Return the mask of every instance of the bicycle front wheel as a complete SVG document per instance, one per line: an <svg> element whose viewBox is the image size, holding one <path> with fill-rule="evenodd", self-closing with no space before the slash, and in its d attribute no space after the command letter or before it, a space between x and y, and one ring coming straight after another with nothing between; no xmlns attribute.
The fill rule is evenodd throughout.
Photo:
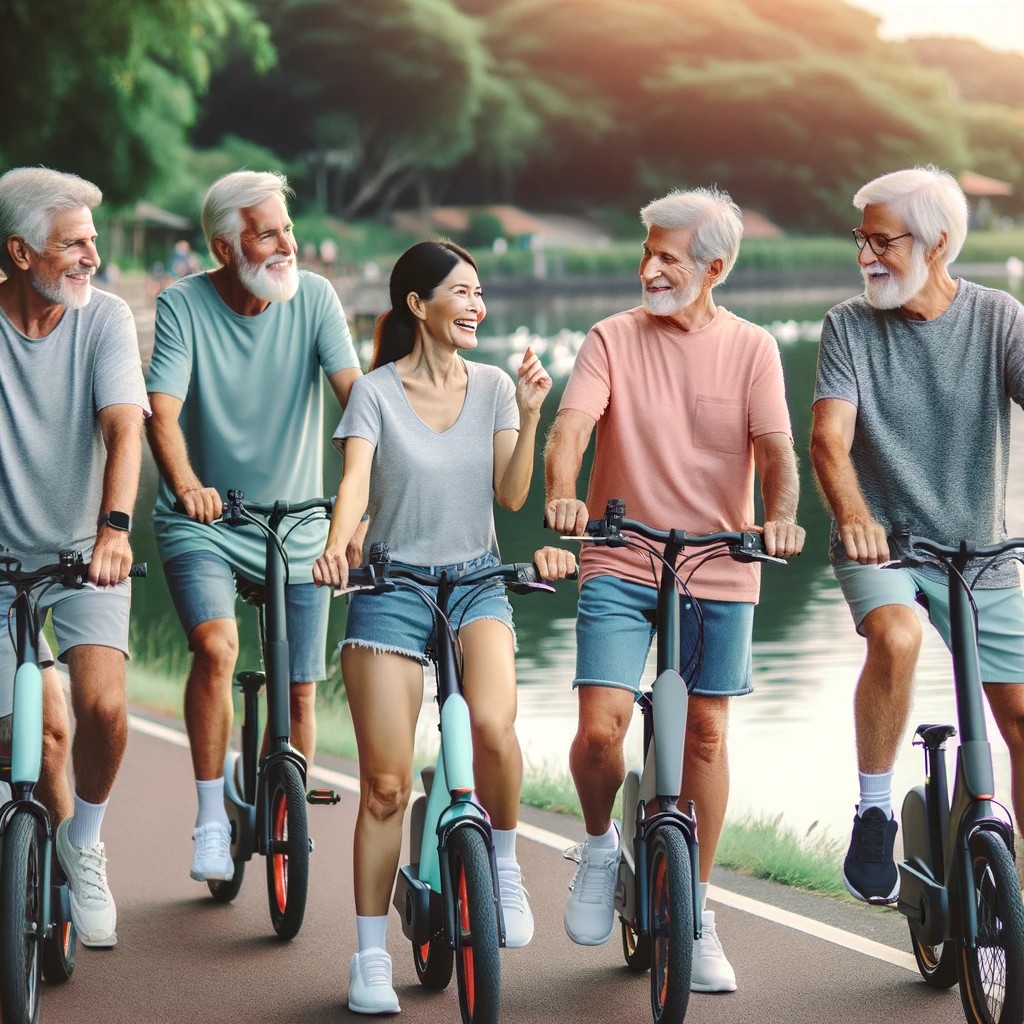
<svg viewBox="0 0 1024 1024"><path fill-rule="evenodd" d="M305 794L298 769L291 762L281 761L270 768L268 791L269 846L266 852L268 896L273 927L280 938L286 940L293 938L301 928L307 899L309 856L309 841Z"/></svg>
<svg viewBox="0 0 1024 1024"><path fill-rule="evenodd" d="M960 965L961 997L967 1020L979 1024L1019 1024L1024 1017L1024 909L1021 902L1021 892L1012 857L1003 840L992 832L978 832L969 839L969 849L972 865L973 893L968 896L973 899L977 911L978 933L974 948L961 948Z"/></svg>
<svg viewBox="0 0 1024 1024"><path fill-rule="evenodd" d="M42 918L42 873L41 850L36 819L30 812L22 811L11 818L3 839L2 855L0 859L0 1016L6 1024L36 1024L39 1018L41 992L42 940L44 929Z"/></svg>
<svg viewBox="0 0 1024 1024"><path fill-rule="evenodd" d="M499 942L493 880L486 842L482 834L474 828L466 826L453 831L447 847L455 917L455 960L462 1024L497 1024L500 1012L500 983Z"/></svg>
<svg viewBox="0 0 1024 1024"><path fill-rule="evenodd" d="M681 1024L685 1017L689 1000L694 942L694 920L692 874L689 850L684 837L677 828L665 826L657 829L649 842L649 887L652 1013L655 1024Z"/></svg>

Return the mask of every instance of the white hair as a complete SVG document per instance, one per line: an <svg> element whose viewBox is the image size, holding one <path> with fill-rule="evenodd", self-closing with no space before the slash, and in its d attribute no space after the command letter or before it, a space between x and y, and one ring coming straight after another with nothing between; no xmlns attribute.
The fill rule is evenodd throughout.
<svg viewBox="0 0 1024 1024"><path fill-rule="evenodd" d="M86 207L91 210L98 206L102 200L102 193L96 185L73 174L60 172L43 167L14 168L0 177L0 269L9 274L14 270L14 264L7 247L8 240L14 236L22 238L27 245L37 252L42 252L48 240L54 218L61 213Z"/></svg>
<svg viewBox="0 0 1024 1024"><path fill-rule="evenodd" d="M213 184L206 193L202 206L201 221L208 248L212 257L217 260L213 245L214 238L223 238L237 251L239 246L242 223L240 210L258 205L270 198L279 197L287 206L287 198L294 194L285 176L275 172L260 172L241 170L224 175Z"/></svg>
<svg viewBox="0 0 1024 1024"><path fill-rule="evenodd" d="M867 205L885 205L905 223L911 234L929 250L937 244L943 231L947 232L946 264L951 263L959 254L967 235L969 213L968 202L960 186L951 174L933 165L928 165L888 173L872 180L862 187L853 197L853 206L862 211Z"/></svg>
<svg viewBox="0 0 1024 1024"><path fill-rule="evenodd" d="M739 208L728 193L715 187L686 190L674 190L644 206L640 212L641 221L648 230L654 226L667 229L693 228L690 244L690 257L705 267L717 257L723 260L723 269L715 283L723 284L737 259L743 232L742 216Z"/></svg>

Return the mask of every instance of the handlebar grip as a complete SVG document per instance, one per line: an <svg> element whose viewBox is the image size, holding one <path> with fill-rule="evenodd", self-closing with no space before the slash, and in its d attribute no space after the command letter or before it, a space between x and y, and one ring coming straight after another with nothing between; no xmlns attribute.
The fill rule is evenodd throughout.
<svg viewBox="0 0 1024 1024"><path fill-rule="evenodd" d="M141 563L133 563L129 572L129 577L146 577L148 574L148 563L143 562Z"/></svg>

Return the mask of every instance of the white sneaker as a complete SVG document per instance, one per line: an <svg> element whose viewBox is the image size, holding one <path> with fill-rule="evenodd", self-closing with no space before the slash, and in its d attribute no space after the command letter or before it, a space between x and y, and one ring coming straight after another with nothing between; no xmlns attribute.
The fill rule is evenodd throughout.
<svg viewBox="0 0 1024 1024"><path fill-rule="evenodd" d="M506 948L518 948L526 946L532 938L534 931L534 920L528 901L528 894L523 886L520 866L514 858L496 858L500 897L506 936Z"/></svg>
<svg viewBox="0 0 1024 1024"><path fill-rule="evenodd" d="M223 822L212 822L195 828L193 834L195 847L190 873L190 877L198 881L214 880L229 881L233 878L234 866L230 848L231 836L230 826Z"/></svg>
<svg viewBox="0 0 1024 1024"><path fill-rule="evenodd" d="M571 893L564 912L564 928L572 941L584 945L600 945L609 939L614 925L614 899L620 855L619 846L611 849L593 848L587 842L581 845L579 866L569 885Z"/></svg>
<svg viewBox="0 0 1024 1024"><path fill-rule="evenodd" d="M401 1012L398 997L392 985L392 963L390 955L383 948L373 948L354 954L351 960L348 1005L349 1011L366 1014L392 1014Z"/></svg>
<svg viewBox="0 0 1024 1024"><path fill-rule="evenodd" d="M694 943L690 991L707 993L736 991L737 985L735 973L725 954L716 930L714 912L705 910L702 915L702 936Z"/></svg>
<svg viewBox="0 0 1024 1024"><path fill-rule="evenodd" d="M13 795L10 786L5 782L0 781L0 806L1 806L11 801Z"/></svg>
<svg viewBox="0 0 1024 1024"><path fill-rule="evenodd" d="M87 947L113 947L116 943L116 907L108 886L106 875L106 856L103 842L85 848L72 845L69 836L71 818L61 822L57 829L55 842L58 859L69 883L71 915L80 940Z"/></svg>

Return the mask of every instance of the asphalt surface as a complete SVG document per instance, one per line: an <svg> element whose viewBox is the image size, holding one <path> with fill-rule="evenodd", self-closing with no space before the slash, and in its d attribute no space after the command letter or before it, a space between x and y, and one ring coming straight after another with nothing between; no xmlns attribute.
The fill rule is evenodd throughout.
<svg viewBox="0 0 1024 1024"><path fill-rule="evenodd" d="M310 865L310 893L304 925L296 939L284 944L274 936L268 915L264 861L257 856L249 863L240 896L232 905L215 905L203 885L188 878L195 801L188 755L178 724L135 715L128 751L104 824L111 886L118 903L118 945L109 952L79 947L76 971L68 984L45 989L41 1019L46 1024L186 1024L299 1023L366 1019L346 1010L348 963L356 944L351 884L351 833L357 801L351 789L354 765L323 757L316 764L343 795L337 807L310 807L310 829L317 843ZM687 1021L744 1022L959 1022L964 1020L957 988L942 993L926 987L913 968L904 920L896 912L851 905L716 870L710 908L717 912L718 930L739 980L737 993L691 996ZM535 939L526 949L501 951L503 1020L514 1023L650 1020L648 977L632 974L624 965L617 931L604 947L576 947L563 932L562 913L573 866L560 854L563 843L582 839L581 822L523 809L526 835L519 841L519 854L536 921ZM426 992L417 982L408 945L393 911L388 934L403 1020L435 1023L460 1020L454 981L444 993Z"/></svg>

